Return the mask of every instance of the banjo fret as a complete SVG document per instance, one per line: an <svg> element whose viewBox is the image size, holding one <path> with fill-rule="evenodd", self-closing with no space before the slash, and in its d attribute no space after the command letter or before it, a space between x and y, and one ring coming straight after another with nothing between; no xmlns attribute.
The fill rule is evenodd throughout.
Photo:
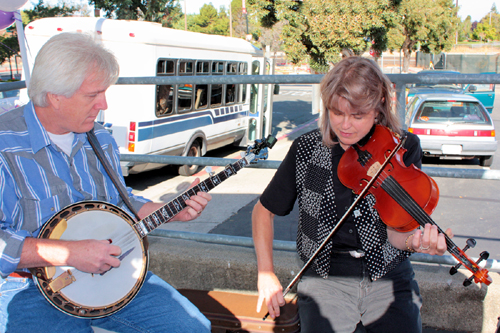
<svg viewBox="0 0 500 333"><path fill-rule="evenodd" d="M224 169L216 175L209 177L192 188L189 189L167 203L159 209L149 215L135 224L139 225L141 226L136 228L141 236L144 237L162 224L166 223L183 210L187 206L186 201L199 192L208 192L227 179L238 172L254 158L254 156L247 155L247 156L239 160L232 164L227 165Z"/></svg>

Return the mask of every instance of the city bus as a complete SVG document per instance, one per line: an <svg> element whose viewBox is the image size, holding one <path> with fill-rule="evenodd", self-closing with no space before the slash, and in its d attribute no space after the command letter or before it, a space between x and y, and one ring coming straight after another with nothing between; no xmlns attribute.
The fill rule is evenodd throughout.
<svg viewBox="0 0 500 333"><path fill-rule="evenodd" d="M263 114L267 105L267 90L252 84L187 84L162 85L142 84L116 84L107 90L108 109L100 114L97 120L105 125L113 135L122 153L133 154L152 154L202 157L207 151L231 144L245 146L248 142L261 137L264 127ZM155 77L242 75L255 75L266 74L266 61L262 51L243 39L164 28L158 23L86 17L65 17L61 18L45 18L29 23L25 29L26 42L31 53L29 57L31 64L37 52L50 37L61 32L79 32L91 35L117 57L120 67L120 77ZM163 166L162 164L127 162L122 162L122 171L125 176ZM194 174L198 170L197 166L184 165L179 167L179 174L187 176Z"/></svg>

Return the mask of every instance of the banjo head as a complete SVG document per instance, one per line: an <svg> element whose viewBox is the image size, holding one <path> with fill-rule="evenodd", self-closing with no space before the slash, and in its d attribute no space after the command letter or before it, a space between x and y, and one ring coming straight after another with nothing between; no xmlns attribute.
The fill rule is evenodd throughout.
<svg viewBox="0 0 500 333"><path fill-rule="evenodd" d="M76 203L65 208L55 215L42 227L38 238L74 241L89 239L106 240L110 239L113 245L119 246L122 250L119 257L121 265L102 274L93 274L82 272L72 267L66 266L43 268L36 268L33 273L35 282L41 292L50 303L60 310L72 316L87 318L98 318L107 316L119 310L129 303L136 295L142 286L148 267L148 255L146 247L141 237L133 226L135 222L127 213L120 208L108 203L96 201Z"/></svg>

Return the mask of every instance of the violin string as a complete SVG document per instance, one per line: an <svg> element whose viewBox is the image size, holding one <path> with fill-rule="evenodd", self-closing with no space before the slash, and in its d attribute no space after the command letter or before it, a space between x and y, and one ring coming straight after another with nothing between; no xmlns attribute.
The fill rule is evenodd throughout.
<svg viewBox="0 0 500 333"><path fill-rule="evenodd" d="M378 186L382 187L390 196L422 226L425 226L426 223L429 223L437 226L439 231L444 234L446 241L448 250L450 253L454 253L457 247L447 235L430 217L420 205L418 205L415 201L404 189L390 174L385 168L379 175L378 178L375 182ZM389 186L389 189L393 189L392 194L384 188L384 182L388 185L392 182L393 186ZM364 168L368 170L367 163ZM372 158L368 159L373 162ZM404 204L408 202L408 206ZM387 179L392 179L387 182ZM372 166L375 163L371 163ZM425 220L426 222L420 222Z"/></svg>
<svg viewBox="0 0 500 333"><path fill-rule="evenodd" d="M423 226L427 223L431 224L436 225L440 233L444 234L446 240L448 251L451 253L459 254L456 250L457 246L453 242L443 231L432 219L425 211L422 207L421 208L415 201L393 177L390 175L382 185L382 188L406 211L421 225Z"/></svg>

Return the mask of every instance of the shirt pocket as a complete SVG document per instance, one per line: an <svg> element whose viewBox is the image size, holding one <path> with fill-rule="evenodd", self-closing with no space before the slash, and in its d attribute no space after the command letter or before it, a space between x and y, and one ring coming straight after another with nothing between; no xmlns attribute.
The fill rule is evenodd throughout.
<svg viewBox="0 0 500 333"><path fill-rule="evenodd" d="M41 226L42 226L53 216L61 209L65 207L60 206L59 196L56 195L51 197L39 200L40 199L21 198L20 203L21 203L23 218L23 229L33 233L35 237L35 232L36 234Z"/></svg>

